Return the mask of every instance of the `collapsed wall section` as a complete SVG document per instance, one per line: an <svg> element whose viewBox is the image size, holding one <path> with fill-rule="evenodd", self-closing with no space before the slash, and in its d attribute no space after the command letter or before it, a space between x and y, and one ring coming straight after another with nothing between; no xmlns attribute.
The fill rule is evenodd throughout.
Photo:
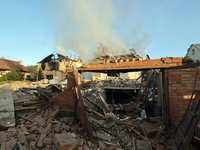
<svg viewBox="0 0 200 150"><path fill-rule="evenodd" d="M73 110L74 112L75 108L76 100L77 100L75 90L75 83L74 76L72 70L68 70L70 71L67 71L67 89L66 89L62 92L57 95L57 96L53 98L54 102L54 104L59 106L62 109Z"/></svg>
<svg viewBox="0 0 200 150"><path fill-rule="evenodd" d="M169 70L166 72L168 81L169 104L169 107L170 119L176 121L180 121L186 110L190 101L194 86L196 73L200 72L200 68L191 68L189 69L179 69ZM196 86L195 90L200 90L200 74L198 74L197 77L196 82ZM195 96L194 94L193 99Z"/></svg>

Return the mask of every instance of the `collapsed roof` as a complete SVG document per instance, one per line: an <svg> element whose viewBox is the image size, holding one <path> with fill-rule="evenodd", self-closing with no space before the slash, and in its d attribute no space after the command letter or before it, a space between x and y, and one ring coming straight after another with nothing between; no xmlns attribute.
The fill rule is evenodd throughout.
<svg viewBox="0 0 200 150"><path fill-rule="evenodd" d="M60 55L62 54L57 54L58 58L57 56L56 58L54 54L50 54L50 55L46 57L42 60L39 62L37 63L43 63L56 62L63 62L69 60L74 61L72 60L69 58L67 57L69 56Z"/></svg>
<svg viewBox="0 0 200 150"><path fill-rule="evenodd" d="M103 60L106 60L104 61L109 60L113 60L128 59L138 59L136 58L144 59L138 55L134 53L129 53L131 54L119 55L110 56L112 55L106 55L97 57L92 61L95 63L99 63Z"/></svg>

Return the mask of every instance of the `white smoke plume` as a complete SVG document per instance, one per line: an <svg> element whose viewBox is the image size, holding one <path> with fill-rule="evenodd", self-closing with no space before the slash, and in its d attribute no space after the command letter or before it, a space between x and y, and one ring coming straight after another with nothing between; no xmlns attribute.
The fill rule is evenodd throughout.
<svg viewBox="0 0 200 150"><path fill-rule="evenodd" d="M114 8L114 6L111 0L62 0L60 6L58 6L58 2L55 7L59 12L59 17L56 23L59 29L56 40L54 45L58 52L65 55L70 55L72 51L76 53L86 62L90 62L99 55L99 50L100 42L108 48L107 54L112 55L119 55L123 53L129 49L117 36L115 31L113 27L113 23L117 17ZM142 41L146 39L142 38L149 35L144 33L141 39L134 41L134 45L126 43L127 45L133 47L137 52L137 48L144 48L144 46L140 47L138 46L134 47L139 43L144 45Z"/></svg>

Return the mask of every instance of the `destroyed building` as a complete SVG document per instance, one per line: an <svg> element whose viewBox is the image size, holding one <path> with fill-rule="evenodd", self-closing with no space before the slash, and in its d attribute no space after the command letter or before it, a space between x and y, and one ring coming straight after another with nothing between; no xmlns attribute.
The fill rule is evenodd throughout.
<svg viewBox="0 0 200 150"><path fill-rule="evenodd" d="M55 76L60 78L62 79L67 77L67 69L73 67L71 66L75 64L78 67L80 67L82 64L80 60L82 59L74 60L71 59L67 56L66 56L59 54L51 54L39 62L38 63L38 71L41 70L42 70L44 77L44 79L53 79Z"/></svg>
<svg viewBox="0 0 200 150"><path fill-rule="evenodd" d="M0 132L1 149L12 148L15 142L19 141L24 149L112 149L116 149L120 150L127 149L135 149L133 150L148 149L158 150L169 149L186 150L188 147L192 138L198 140L196 131L194 131L197 127L200 117L200 95L198 91L200 82L199 68L192 68L200 65L200 63L188 65L182 65L182 57L169 57L167 58L142 60L136 59L121 60L95 63L86 63L79 67L73 66L67 70L67 88L62 89L56 85L52 87L47 87L39 91L57 91L57 94L50 97L46 94L46 100L41 102L40 107L36 108L34 112L21 114L16 115L21 119L17 119L17 126ZM142 71L142 74L136 80L141 79L140 83L129 82L132 80L117 78L113 79L97 80L86 82L81 80L81 74L84 72L117 73L134 72L132 71ZM17 95L18 99L14 100L15 105L20 104L27 105L26 101L30 104L33 103L38 103L38 101L21 100ZM117 89L112 90L113 93L121 93L116 96L106 97L106 88L111 88L115 87ZM158 106L162 112L157 116L147 114L154 111ZM148 81L144 82L143 78L147 70L151 70L151 74L148 77ZM147 110L149 103L155 103L156 107L150 108L149 113ZM122 94L124 98L129 101L115 101ZM171 123L176 121L180 123L174 129ZM32 90L37 91L37 88ZM172 135L170 136L170 129ZM125 95L129 96L128 99ZM117 88L120 88L119 92Z"/></svg>
<svg viewBox="0 0 200 150"><path fill-rule="evenodd" d="M100 63L111 62L115 63L113 62L118 62L120 60L126 60L124 61L131 60L133 61L138 60L144 60L143 58L136 54L132 53L123 55L118 55L110 56L112 55L107 55L96 57L93 61L93 63ZM137 71L139 72L135 72L119 73L116 72L115 74L113 71L112 75L111 73L98 73L92 72L92 80L98 79L103 80L110 77L117 77L125 79L134 79L134 80L138 78L141 74L141 71Z"/></svg>
<svg viewBox="0 0 200 150"><path fill-rule="evenodd" d="M27 78L27 75L30 75L30 71L25 67L22 65L22 61L18 61L8 60L3 57L1 58L0 59L0 76L7 73L11 70L15 68L21 72L23 74L24 78Z"/></svg>

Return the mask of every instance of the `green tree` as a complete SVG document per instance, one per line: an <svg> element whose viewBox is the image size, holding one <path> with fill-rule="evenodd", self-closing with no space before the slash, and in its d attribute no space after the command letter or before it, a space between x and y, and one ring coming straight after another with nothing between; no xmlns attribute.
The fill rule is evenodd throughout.
<svg viewBox="0 0 200 150"><path fill-rule="evenodd" d="M37 72L37 65L33 66L35 65L30 65L29 67L29 65L25 67L31 72L36 74Z"/></svg>
<svg viewBox="0 0 200 150"><path fill-rule="evenodd" d="M23 74L21 74L21 72L15 68L13 69L9 72L6 74L8 80L10 80L19 81L23 79Z"/></svg>
<svg viewBox="0 0 200 150"><path fill-rule="evenodd" d="M194 63L193 59L191 58L190 57L190 56L185 55L187 56L183 57L182 62L183 64L187 64Z"/></svg>
<svg viewBox="0 0 200 150"><path fill-rule="evenodd" d="M44 77L43 73L41 69L39 69L38 74L38 80L40 80L44 79Z"/></svg>

